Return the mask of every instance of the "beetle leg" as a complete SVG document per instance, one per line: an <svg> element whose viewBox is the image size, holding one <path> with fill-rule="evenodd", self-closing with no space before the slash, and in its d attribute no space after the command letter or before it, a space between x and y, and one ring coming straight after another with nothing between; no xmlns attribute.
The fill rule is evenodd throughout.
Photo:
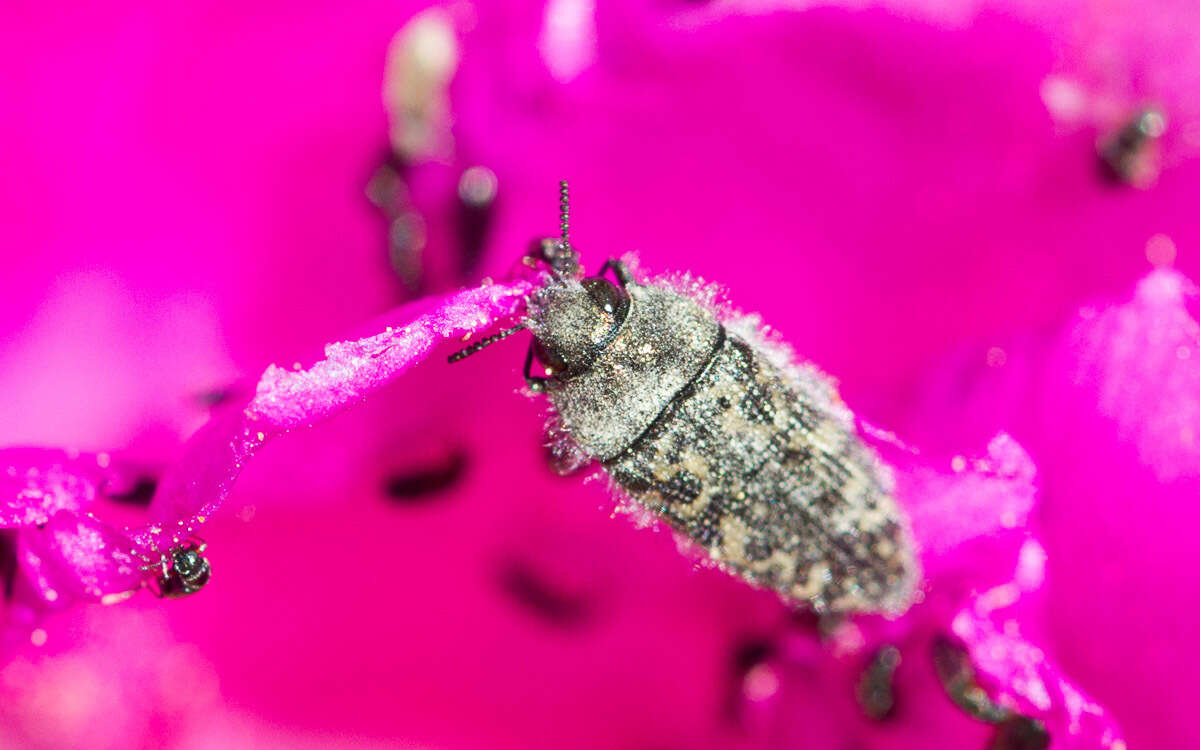
<svg viewBox="0 0 1200 750"><path fill-rule="evenodd" d="M545 384L550 378L532 376L532 369L534 353L532 342L528 349L524 366L523 374L528 387L533 391L537 393L545 392Z"/></svg>
<svg viewBox="0 0 1200 750"><path fill-rule="evenodd" d="M618 259L608 259L603 264L598 271L597 276L603 276L606 271L611 269L623 288L624 287L636 284L630 271L625 263Z"/></svg>

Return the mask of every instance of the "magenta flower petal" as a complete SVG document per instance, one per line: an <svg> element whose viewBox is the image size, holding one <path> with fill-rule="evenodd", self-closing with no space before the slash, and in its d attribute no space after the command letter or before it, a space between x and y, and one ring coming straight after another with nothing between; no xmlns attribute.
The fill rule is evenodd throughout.
<svg viewBox="0 0 1200 750"><path fill-rule="evenodd" d="M946 555L965 542L1007 530L1023 528L1033 507L1035 467L1024 449L1008 435L1001 434L989 441L986 457L971 460L957 455L950 463L950 473L938 472L926 466L913 466L898 475L898 490L901 497L910 498L907 508L916 534L928 559L935 560Z"/></svg>
<svg viewBox="0 0 1200 750"><path fill-rule="evenodd" d="M1142 199L1114 194L1093 180L1091 137L1057 137L1037 95L1054 44L1020 21L996 14L950 33L878 11L771 13L679 30L663 12L538 2L518 9L474 3L452 104L457 164L414 199L430 222L430 251L445 245L456 173L471 163L493 168L500 181L488 268L554 221L541 192L561 175L576 179L578 240L596 258L642 247L648 260L720 278L800 349L842 378L853 401L890 426L927 359L965 336L995 337L1015 324L1039 324L1134 273L1145 236L1166 231L1184 248L1194 236L1194 169ZM394 745L401 710L439 746L544 746L729 747L740 741L714 731L711 693L723 674L724 639L764 626L772 609L720 576L684 572L650 535L630 536L604 518L585 546L563 526L590 518L596 499L570 482L545 477L528 404L495 404L513 385L437 409L458 384L458 372L420 382L439 397L375 401L353 440L337 441L346 422L283 444L237 498L254 522L229 518L218 591L162 611L174 618L167 644L206 641L228 702L276 708L286 728L319 721L346 736L363 727ZM254 31L221 13L209 21L111 9L70 22L36 16L39 32L15 46L20 90L51 129L10 116L22 186L12 204L35 220L17 239L4 313L18 326L44 291L38 280L100 261L147 299L178 291L212 300L220 335L185 369L175 346L130 360L171 371L146 397L137 365L122 377L120 425L141 425L138 396L173 414L201 379L257 367L264 353L292 350L386 307L396 284L384 274L382 224L355 199L386 141L376 79L385 43L404 12L394 4L347 13L304 12ZM900 700L917 709L901 727L882 724L849 741L856 662L840 672L821 658L791 677L826 682L786 717L789 747L812 746L827 728L830 744L882 747L981 747L987 728L949 707L922 661L932 629L946 628L939 593L993 581L991 568L971 574L982 544L1001 544L1009 560L1026 530L1006 527L970 488L1021 517L1028 483L991 454L987 472L896 468L926 550L930 598L901 623L918 631L906 645ZM567 577L614 569L590 604L589 637L549 637L513 615L486 575L493 554L512 548L535 552L544 566ZM338 563L287 582L261 562L296 553L296 527L316 546L335 536L399 546L420 560L442 553L449 536L463 553L445 562L446 584L421 573L393 577L394 602ZM122 698L149 694L146 703L113 702L134 720L97 745L163 745L183 723L178 713L155 713L173 693L128 687L192 677L190 670L128 670L145 630L114 626L113 649L81 653L97 679L123 683ZM446 505L404 509L400 522L380 509L380 480L431 424L466 445L471 468ZM196 440L155 515L174 524L225 493L252 449L240 444L248 396ZM1093 554L1063 561L1098 522L1084 502L1117 491L1086 480L1083 459L1064 480L1045 470L1041 442L1013 428L1056 493L1081 478L1079 499L1060 498L1061 532L1046 539L1053 565L1108 575ZM1064 631L1067 649L1095 648L1077 634L1109 624L1087 609L1139 599L1136 591L1107 596L1099 582ZM1145 678L1126 690L1127 710L1187 717L1187 690L1139 707ZM1191 622L1155 602L1129 612L1158 637ZM942 518L916 488L938 485L972 509L968 520ZM1147 638L1134 632L1112 640L1081 685L1102 685L1116 655ZM224 41L225 62L194 78L195 52ZM189 200L161 188L164 163L182 169ZM303 443L344 473L314 471L291 446ZM977 436L942 435L953 451L984 443L996 430L990 425ZM268 643L245 638L245 622L275 623ZM174 415L159 440L169 453L187 421ZM1121 487L1154 498L1156 474ZM7 380L16 399L31 392L34 377ZM936 434L953 422L930 411L922 424ZM34 723L40 717L35 693L17 691ZM307 606L303 616L277 624L279 607ZM22 413L56 415L63 407L48 402ZM304 424L287 406L269 418ZM282 390L306 399L303 383L280 383ZM73 389L82 404L92 391L81 377ZM379 558L364 552L352 558L361 570ZM53 361L78 361L73 345Z"/></svg>
<svg viewBox="0 0 1200 750"><path fill-rule="evenodd" d="M1200 611L1200 590L1195 581L1196 537L1200 524L1200 445L1200 359L1200 325L1197 321L1195 286L1178 272L1159 270L1144 277L1128 302L1085 310L1061 338L1044 375L1039 412L1029 416L1041 442L1032 445L1044 470L1045 505L1040 520L1050 559L1051 623L1063 664L1124 721L1133 745L1188 747L1200 745L1200 730L1190 718L1191 695L1178 687L1200 681L1200 654L1196 652L1194 621Z"/></svg>
<svg viewBox="0 0 1200 750"><path fill-rule="evenodd" d="M65 510L58 512L40 528L23 530L19 535L21 570L43 603L63 605L75 600L88 599L96 600L134 592L141 588L144 575L140 568L146 561L135 556L133 543L113 527L93 517Z"/></svg>
<svg viewBox="0 0 1200 750"><path fill-rule="evenodd" d="M517 312L532 287L523 281L506 285L496 284L457 292L439 300L417 302L387 317L395 320L384 332L355 341L330 344L325 347L325 358L306 369L291 371L272 365L259 381L255 397L245 409L246 419L275 433L313 424L359 401L406 372L410 367L426 358L437 343L457 337L469 336ZM432 309L414 316L424 306Z"/></svg>
<svg viewBox="0 0 1200 750"><path fill-rule="evenodd" d="M1067 678L1042 649L1022 638L1020 620L1005 616L1004 609L988 611L984 603L996 598L1019 597L1017 583L980 595L975 607L963 610L953 620L953 631L966 645L976 668L987 678L985 682L992 690L992 697L1002 705L1044 722L1055 748L1124 750L1126 746L1121 733L1110 714Z"/></svg>
<svg viewBox="0 0 1200 750"><path fill-rule="evenodd" d="M1034 524L1047 552L1046 643L1066 671L1120 719L1133 744L1196 745L1200 737L1187 715L1190 697L1172 687L1200 680L1200 661L1193 647L1192 613L1200 612L1200 593L1193 581L1195 529L1200 528L1200 451L1194 437L1200 433L1200 326L1196 312L1197 292L1192 282L1176 271L1162 269L1144 276L1126 301L1085 306L1060 331L958 356L928 383L928 392L909 430L924 442L945 446L988 430L1008 429L1027 446L1039 466L1042 496Z"/></svg>
<svg viewBox="0 0 1200 750"><path fill-rule="evenodd" d="M188 443L183 459L167 474L151 505L156 523L128 532L137 543L162 550L176 544L210 518L226 497L247 460L270 439L289 430L312 425L367 397L424 360L438 343L470 335L518 311L531 287L527 282L517 281L456 292L439 299L415 302L387 316L384 332L356 340L326 345L324 358L307 368L288 370L272 365L264 373L252 398L240 407L227 409L202 428Z"/></svg>
<svg viewBox="0 0 1200 750"><path fill-rule="evenodd" d="M1200 8L1186 0L1153 0L1136 3L1083 2L1063 4L1030 4L1026 10L1030 18L1050 32L1055 43L1055 76L1047 81L1042 92L1051 113L1065 125L1087 124L1106 134L1123 125L1138 108L1150 104L1163 108L1166 118L1165 138L1171 162L1196 155L1200 147L1196 129L1200 122L1200 37L1194 32L1200 22Z"/></svg>
<svg viewBox="0 0 1200 750"><path fill-rule="evenodd" d="M1099 415L1111 421L1119 438L1135 448L1138 460L1164 482L1200 475L1200 362L1192 360L1200 355L1200 326L1193 311L1198 295L1196 286L1179 272L1158 270L1141 279L1129 303L1101 310L1085 309L1066 343L1067 371L1074 384L1090 390Z"/></svg>
<svg viewBox="0 0 1200 750"><path fill-rule="evenodd" d="M930 671L930 635L952 633L962 640L993 702L1044 723L1056 748L1121 748L1123 740L1112 717L1069 680L1032 638L1044 639L1044 594L1046 554L1027 527L1035 502L1035 468L1029 456L1013 439L1002 433L989 442L985 458L953 457L948 471L931 469L926 460L888 439L881 440L880 450L896 469L897 491L910 515L927 576L924 599L897 623L861 620L849 642L865 638L855 650L877 648L886 642L898 646L907 681ZM862 737L873 746L886 746L897 738L867 726ZM933 720L953 728L955 708L942 704L951 716L932 714ZM937 703L937 697L926 689L923 699ZM916 721L916 714L905 712L905 722ZM913 737L929 730L912 728ZM962 728L965 737L976 731Z"/></svg>
<svg viewBox="0 0 1200 750"><path fill-rule="evenodd" d="M0 746L27 748L58 748L73 747L116 748L143 744L164 747L192 746L183 739L202 718L222 715L218 678L210 664L191 645L180 642L162 608L147 601L148 606L84 607L56 614L12 644L0 669Z"/></svg>
<svg viewBox="0 0 1200 750"><path fill-rule="evenodd" d="M90 505L96 497L98 484L103 480L106 471L96 456L75 454L60 449L28 448L7 448L0 451L0 527L29 527L46 522L56 512L63 509L80 510ZM106 457L102 461L106 467L109 461Z"/></svg>

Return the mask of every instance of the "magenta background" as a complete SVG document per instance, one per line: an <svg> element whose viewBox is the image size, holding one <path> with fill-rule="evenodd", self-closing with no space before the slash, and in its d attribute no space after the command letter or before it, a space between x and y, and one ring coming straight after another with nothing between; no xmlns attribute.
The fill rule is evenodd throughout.
<svg viewBox="0 0 1200 750"><path fill-rule="evenodd" d="M727 285L736 303L761 313L804 355L835 375L856 411L937 453L980 453L996 427L1012 429L1038 464L1050 569L1048 647L1075 680L1116 713L1134 746L1188 747L1198 741L1189 721L1198 661L1192 653L1195 465L1165 484L1082 392L1052 382L1069 393L1032 415L975 384L984 348L1006 346L1012 367L1071 369L1009 343L1021 335L1049 349L1085 300L1126 298L1146 269L1146 239L1163 232L1180 248L1176 268L1196 279L1198 162L1174 163L1150 192L1113 188L1096 178L1092 131L1056 129L1037 94L1042 78L1058 65L1055 24L987 9L963 27L882 11L820 10L714 21L688 32L668 24L673 6L601 5L596 63L568 85L552 81L533 48L541 10L479 6L454 92L458 165L485 164L497 172L501 192L484 271L501 274L533 235L554 231L554 182L572 179L574 238L590 262L633 249L652 270L688 268ZM521 346L500 346L452 369L425 367L365 406L266 448L209 530L215 579L204 595L166 605L145 597L117 608L79 608L49 620L45 647L24 646L0 672L0 739L54 746L409 744L434 747L703 748L761 746L762 734L729 716L737 646L784 632L788 615L775 600L680 558L671 539L612 520L603 488L549 475L539 448L539 410L516 395ZM379 89L385 45L414 9L394 5L238 6L149 11L138 7L17 7L0 25L4 69L0 303L0 441L124 451L152 468L164 465L203 418L193 394L292 360L404 300L386 265L383 223L361 191L388 146ZM428 506L392 507L379 486L427 441L465 445L472 459L465 481ZM555 625L516 605L497 584L498 569L517 561L582 608L578 620ZM951 725L978 748L987 736L927 686L914 688L899 748ZM449 168L430 166L425 203L444 202ZM957 405L979 399L990 417L966 421Z"/></svg>

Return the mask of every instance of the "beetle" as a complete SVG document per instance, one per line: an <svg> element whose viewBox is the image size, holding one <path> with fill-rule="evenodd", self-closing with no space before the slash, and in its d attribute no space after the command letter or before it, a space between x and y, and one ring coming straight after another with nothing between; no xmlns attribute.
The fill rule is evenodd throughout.
<svg viewBox="0 0 1200 750"><path fill-rule="evenodd" d="M197 538L178 544L162 555L158 563L143 566L142 570L153 570L157 572L153 577L154 593L161 598L180 598L197 592L207 584L211 577L211 565L203 553L207 548L207 543Z"/></svg>
<svg viewBox="0 0 1200 750"><path fill-rule="evenodd" d="M920 574L908 521L893 498L890 472L861 437L832 380L814 366L797 362L785 346L764 336L756 318L734 314L711 303L696 289L661 280L638 281L624 261L610 258L593 276L586 276L569 236L569 196L566 181L560 183L560 237L537 242L530 263L544 269L544 280L530 293L522 322L450 356L453 363L523 329L534 334L525 358L524 376L529 390L548 397L552 411L548 432L560 469L567 472L596 462L633 506L661 519L723 569L821 613L873 612L899 615L914 601ZM535 375L535 362L546 372Z"/></svg>

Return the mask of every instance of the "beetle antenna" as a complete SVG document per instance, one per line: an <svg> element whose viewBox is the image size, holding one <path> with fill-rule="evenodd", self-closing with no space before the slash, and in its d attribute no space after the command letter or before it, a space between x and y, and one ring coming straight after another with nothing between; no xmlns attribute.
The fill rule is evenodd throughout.
<svg viewBox="0 0 1200 750"><path fill-rule="evenodd" d="M522 323L509 329L505 330L493 335L486 337L475 343L448 356L448 363L454 363L466 358L489 346L502 340L524 329L526 324Z"/></svg>
<svg viewBox="0 0 1200 750"><path fill-rule="evenodd" d="M568 183L565 179L560 181L560 219L561 241L562 245L566 248L570 248L569 233L569 192Z"/></svg>

